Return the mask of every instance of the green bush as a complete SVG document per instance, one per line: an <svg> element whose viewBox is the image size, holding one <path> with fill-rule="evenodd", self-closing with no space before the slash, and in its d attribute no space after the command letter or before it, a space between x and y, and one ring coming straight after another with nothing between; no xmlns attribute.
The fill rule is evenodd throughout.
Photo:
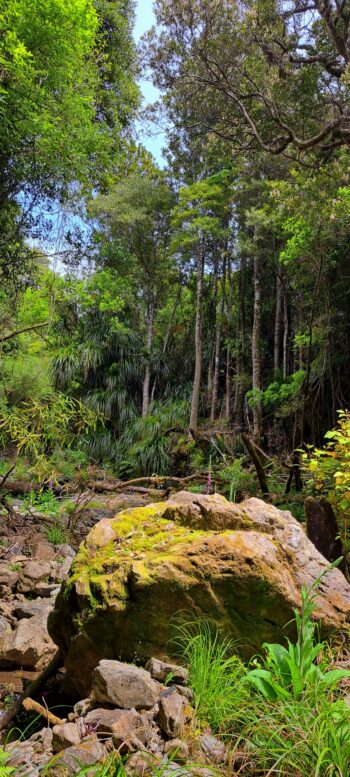
<svg viewBox="0 0 350 777"><path fill-rule="evenodd" d="M307 453L303 453L304 468L307 472L309 477L308 484L309 490L317 496L325 497L330 503L336 516L344 553L349 567L348 557L350 550L350 411L338 411L339 420L337 428L326 433L325 438L329 441L323 449L310 448Z"/></svg>
<svg viewBox="0 0 350 777"><path fill-rule="evenodd" d="M246 667L234 653L234 643L219 638L218 632L203 622L179 628L179 647L189 666L189 679L195 694L197 717L210 724L214 732L219 733L232 743L232 749L245 753L250 775L277 775L284 777L303 777L310 774L319 777L348 777L350 764L350 709L345 702L339 682L350 675L348 670L334 668L331 651L317 639L317 625L313 620L315 605L315 590L323 574L309 590L303 589L301 613L295 612L297 640L294 644L287 640L287 646L268 644L264 645L264 655Z"/></svg>

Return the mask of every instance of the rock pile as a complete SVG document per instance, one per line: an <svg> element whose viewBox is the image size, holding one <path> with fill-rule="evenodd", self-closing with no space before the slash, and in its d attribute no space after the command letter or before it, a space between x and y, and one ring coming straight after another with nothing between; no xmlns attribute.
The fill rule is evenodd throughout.
<svg viewBox="0 0 350 777"><path fill-rule="evenodd" d="M54 546L49 543L42 534L36 534L30 540L26 549L29 555L17 551L0 563L0 669L18 668L35 671L41 671L57 651L57 647L49 635L47 628L48 617L54 606L54 601L63 580L67 577L75 552L69 545Z"/></svg>
<svg viewBox="0 0 350 777"><path fill-rule="evenodd" d="M66 777L80 772L82 765L87 766L103 761L112 751L127 757L127 769L131 775L148 775L159 765L165 768L165 774L171 774L189 761L196 763L195 776L207 777L209 764L223 765L227 756L225 746L208 731L198 736L194 710L191 704L191 692L187 685L187 669L152 658L145 669L113 660L101 660L93 672L90 696L76 704L66 720L50 729L46 728L23 743L14 743L8 748L11 753L11 763L15 766L31 763L34 777L39 774L40 767L46 764L45 774L49 777ZM173 678L169 686L162 683L167 677ZM190 773L183 770L184 775Z"/></svg>

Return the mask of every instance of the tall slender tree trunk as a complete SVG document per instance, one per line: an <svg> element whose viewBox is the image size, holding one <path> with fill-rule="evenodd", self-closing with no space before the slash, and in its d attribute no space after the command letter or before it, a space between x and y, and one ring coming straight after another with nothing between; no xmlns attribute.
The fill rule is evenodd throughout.
<svg viewBox="0 0 350 777"><path fill-rule="evenodd" d="M228 421L231 417L231 354L230 347L231 346L227 345L226 356L226 365L225 388L225 417Z"/></svg>
<svg viewBox="0 0 350 777"><path fill-rule="evenodd" d="M230 257L228 255L227 262L227 278L228 292L226 302L226 333L225 331L227 345L226 350L226 364L225 387L225 418L230 421L231 415L231 398L232 390L231 379L232 359L230 337L230 323L232 319L232 278Z"/></svg>
<svg viewBox="0 0 350 777"><path fill-rule="evenodd" d="M199 404L201 384L202 368L203 336L203 297L204 275L204 250L202 241L198 244L197 255L197 283L196 306L195 337L195 367L192 392L190 419L190 429L196 432L198 424Z"/></svg>
<svg viewBox="0 0 350 777"><path fill-rule="evenodd" d="M282 312L283 290L281 268L277 267L276 284L276 299L275 318L274 341L274 372L277 373L280 367L280 347L282 323Z"/></svg>
<svg viewBox="0 0 350 777"><path fill-rule="evenodd" d="M211 423L215 420L217 407L219 379L220 357L221 330L224 312L225 298L226 265L226 259L224 259L222 273L222 284L220 305L216 305L215 339L214 360L214 368L211 405L210 418Z"/></svg>
<svg viewBox="0 0 350 777"><path fill-rule="evenodd" d="M285 380L288 376L289 352L288 354L289 331L289 326L288 305L286 291L284 291L283 304L283 317L284 321L283 340L283 379Z"/></svg>
<svg viewBox="0 0 350 777"><path fill-rule="evenodd" d="M233 411L236 424L243 424L245 412L244 407L245 403L244 396L246 372L247 372L246 357L246 323L245 294L246 258L242 255L240 264L239 283L239 316L237 322L237 333L236 337L237 341L236 355L235 398Z"/></svg>
<svg viewBox="0 0 350 777"><path fill-rule="evenodd" d="M172 331L177 311L178 306L180 302L182 290L182 286L179 285L178 293L175 299L171 315L166 332L163 344L162 351L163 358L166 352ZM155 394L157 383L157 376L156 376L153 383L151 394L151 402L153 402Z"/></svg>
<svg viewBox="0 0 350 777"><path fill-rule="evenodd" d="M257 253L254 258L254 312L252 338L252 379L254 399L253 414L253 433L254 441L259 444L261 434L262 412L260 395L261 389L261 369L260 346L261 318L261 259Z"/></svg>
<svg viewBox="0 0 350 777"><path fill-rule="evenodd" d="M153 302L149 302L147 309L147 317L146 321L147 325L146 334L146 363L143 384L142 414L142 418L148 413L150 402L150 386L151 374L150 357L153 338L154 312L154 306Z"/></svg>

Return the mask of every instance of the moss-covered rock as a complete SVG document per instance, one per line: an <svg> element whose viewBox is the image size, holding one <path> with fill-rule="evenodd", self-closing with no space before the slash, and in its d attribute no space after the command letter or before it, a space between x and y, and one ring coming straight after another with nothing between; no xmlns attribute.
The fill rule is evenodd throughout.
<svg viewBox="0 0 350 777"><path fill-rule="evenodd" d="M67 670L66 689L81 696L89 692L92 670L101 658L111 658L144 663L151 655L160 657L172 653L170 640L175 617L181 612L190 617L202 616L212 619L235 639L245 654L253 654L266 641L281 641L286 633L284 626L292 619L294 607L300 604L301 584L310 584L328 564L307 538L302 528L290 513L283 512L257 499L250 499L236 506L219 495L207 496L182 492L169 501L121 512L101 532L97 524L81 546L72 566L69 578L63 585L49 622L50 634L63 651ZM332 570L323 580L319 592L319 613L325 628L334 628L350 615L350 587L339 570ZM102 533L107 542L95 543Z"/></svg>

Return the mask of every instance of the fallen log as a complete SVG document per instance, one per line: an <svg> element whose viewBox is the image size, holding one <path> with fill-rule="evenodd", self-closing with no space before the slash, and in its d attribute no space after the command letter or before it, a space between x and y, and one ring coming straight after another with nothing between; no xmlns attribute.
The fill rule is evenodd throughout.
<svg viewBox="0 0 350 777"><path fill-rule="evenodd" d="M95 480L91 480L87 482L87 488L97 491L106 492L124 490L134 486L140 486L143 484L157 485L174 484L174 490L177 486L181 487L191 482L198 481L206 481L208 476L208 472L189 475L181 478L174 476L147 476L136 478L127 481L115 480L117 481Z"/></svg>
<svg viewBox="0 0 350 777"><path fill-rule="evenodd" d="M55 715L47 708L42 705L38 702L29 697L27 697L22 701L22 705L26 711L32 711L37 713L44 717L47 721L47 722L53 726L57 725L61 725L65 722Z"/></svg>

